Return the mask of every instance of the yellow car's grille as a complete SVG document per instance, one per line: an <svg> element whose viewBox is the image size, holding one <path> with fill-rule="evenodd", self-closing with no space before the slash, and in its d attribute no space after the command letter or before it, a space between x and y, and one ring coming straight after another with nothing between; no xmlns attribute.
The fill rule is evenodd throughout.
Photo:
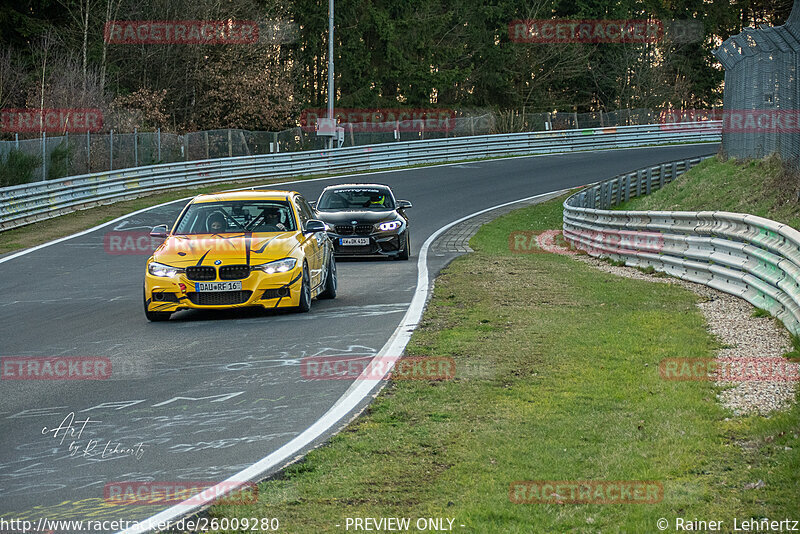
<svg viewBox="0 0 800 534"><path fill-rule="evenodd" d="M216 271L214 267L208 266L191 266L186 268L186 275L189 280L206 281L215 280L216 276Z"/></svg>
<svg viewBox="0 0 800 534"><path fill-rule="evenodd" d="M230 305L241 304L247 301L251 297L252 291L226 291L224 292L188 292L187 296L192 303L196 305Z"/></svg>
<svg viewBox="0 0 800 534"><path fill-rule="evenodd" d="M250 274L250 267L247 265L231 265L227 266L221 266L219 269L219 275L221 280L233 280L246 279Z"/></svg>

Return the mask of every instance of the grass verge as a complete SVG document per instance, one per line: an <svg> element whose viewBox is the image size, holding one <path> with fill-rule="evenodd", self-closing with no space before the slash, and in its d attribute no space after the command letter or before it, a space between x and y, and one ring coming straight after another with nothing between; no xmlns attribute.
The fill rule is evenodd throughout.
<svg viewBox="0 0 800 534"><path fill-rule="evenodd" d="M725 521L723 531L733 531L733 518L792 518L800 507L800 413L796 404L790 411L770 417L730 418L716 400L713 383L665 381L659 377L658 364L662 358L712 357L716 344L707 332L693 293L678 287L623 278L599 272L566 256L550 254L511 255L507 238L512 231L561 228L561 199L513 212L483 227L470 243L475 252L455 260L438 276L432 300L407 350L408 355L451 357L456 361L456 378L448 381L393 381L358 420L277 478L260 484L258 503L241 506L216 506L210 510L211 517L278 517L282 532L344 532L347 517L410 517L413 525L418 517L452 518L455 532L657 532L657 519L668 518L673 533L676 517ZM664 499L658 504L514 504L509 499L510 483L520 480L655 480L663 482Z"/></svg>
<svg viewBox="0 0 800 534"><path fill-rule="evenodd" d="M752 214L787 223L796 228L800 228L800 173L794 171L777 157L773 156L760 160L732 160L722 161L717 157L705 161L679 177L668 186L649 195L633 199L621 205L617 209L634 210L669 210L692 211L717 210Z"/></svg>

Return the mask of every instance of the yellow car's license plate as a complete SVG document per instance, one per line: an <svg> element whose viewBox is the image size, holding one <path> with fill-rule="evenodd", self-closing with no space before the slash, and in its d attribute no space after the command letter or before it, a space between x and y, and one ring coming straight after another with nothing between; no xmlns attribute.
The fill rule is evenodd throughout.
<svg viewBox="0 0 800 534"><path fill-rule="evenodd" d="M211 292L234 291L238 291L242 290L242 281L235 281L231 282L195 282L195 292Z"/></svg>

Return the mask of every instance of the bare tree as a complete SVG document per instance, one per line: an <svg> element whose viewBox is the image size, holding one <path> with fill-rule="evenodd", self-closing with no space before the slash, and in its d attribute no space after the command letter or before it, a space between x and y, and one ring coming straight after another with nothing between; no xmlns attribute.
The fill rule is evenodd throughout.
<svg viewBox="0 0 800 534"><path fill-rule="evenodd" d="M23 67L18 55L11 50L0 51L0 109L14 105L24 99L25 81L25 77Z"/></svg>

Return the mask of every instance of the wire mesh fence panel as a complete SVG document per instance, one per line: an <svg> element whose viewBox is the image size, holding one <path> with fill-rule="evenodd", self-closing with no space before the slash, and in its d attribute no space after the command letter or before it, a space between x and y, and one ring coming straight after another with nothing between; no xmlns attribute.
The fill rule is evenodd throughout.
<svg viewBox="0 0 800 534"><path fill-rule="evenodd" d="M221 129L179 134L159 131L74 134L41 138L0 141L0 175L9 152L18 150L36 164L36 169L25 174L21 183L153 164L326 149L328 140L315 132L316 123L311 123L278 132ZM344 132L343 147L358 146L406 141L539 131L585 129L657 123L660 113L645 109L626 109L621 111L581 113L567 112L533 113L518 111L499 112L480 110L454 112L428 120L418 116L406 121L341 123Z"/></svg>
<svg viewBox="0 0 800 534"><path fill-rule="evenodd" d="M725 69L724 113L723 120L723 150L727 155L738 158L760 158L775 153L800 168L800 84L797 77L800 66L800 1L795 1L790 17L784 25L774 27L748 28L726 40L715 53Z"/></svg>

